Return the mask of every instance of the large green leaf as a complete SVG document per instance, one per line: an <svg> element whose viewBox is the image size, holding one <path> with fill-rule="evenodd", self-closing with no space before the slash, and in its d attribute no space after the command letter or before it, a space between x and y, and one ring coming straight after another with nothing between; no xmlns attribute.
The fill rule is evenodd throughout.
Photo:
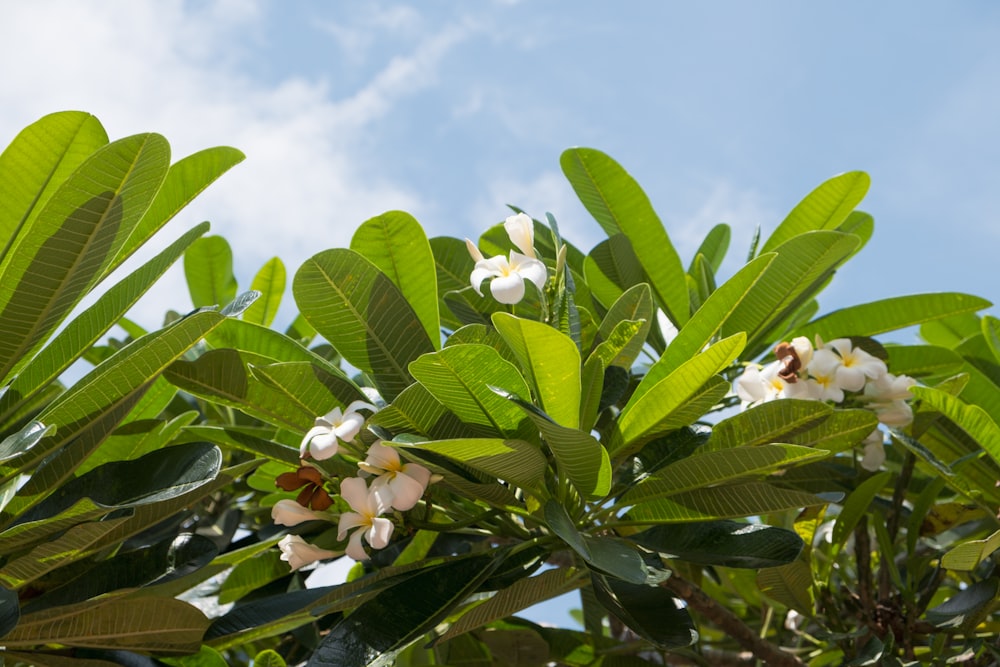
<svg viewBox="0 0 1000 667"><path fill-rule="evenodd" d="M575 428L579 425L581 372L581 362L579 350L573 340L554 328L543 323L524 319L505 313L495 313L492 319L497 330L515 354L525 378L535 390L535 394L542 408L556 423L569 428Z"/></svg>
<svg viewBox="0 0 1000 667"><path fill-rule="evenodd" d="M708 522L656 526L630 536L628 539L671 558L675 558L703 565L757 569L782 565L794 561L802 551L804 544L802 539L795 531L759 524L721 520Z"/></svg>
<svg viewBox="0 0 1000 667"><path fill-rule="evenodd" d="M68 646L176 653L192 653L197 651L209 621L199 610L182 601L162 598L132 599L111 598L101 601L90 601L24 615L16 628L4 638L5 646L12 648L23 648L46 644L59 644Z"/></svg>
<svg viewBox="0 0 1000 667"><path fill-rule="evenodd" d="M942 413L963 430L983 448L995 462L1000 463L1000 427L989 414L978 405L969 405L945 392L935 388L916 386L910 390L927 406Z"/></svg>
<svg viewBox="0 0 1000 667"><path fill-rule="evenodd" d="M813 495L796 490L784 489L761 482L747 482L723 486L697 489L639 504L632 508L626 516L626 521L644 524L701 521L762 515L775 512L825 504L825 501Z"/></svg>
<svg viewBox="0 0 1000 667"><path fill-rule="evenodd" d="M864 197L870 185L870 178L865 172L854 171L841 174L827 180L812 191L795 207L775 230L760 249L760 253L765 253L775 249L783 243L798 235L817 230L829 230L838 228Z"/></svg>
<svg viewBox="0 0 1000 667"><path fill-rule="evenodd" d="M593 589L600 603L633 631L662 650L691 645L698 640L698 633L689 614L664 587L639 585L592 573Z"/></svg>
<svg viewBox="0 0 1000 667"><path fill-rule="evenodd" d="M745 335L741 332L718 342L680 366L664 378L654 381L644 380L637 389L619 417L620 442L612 445L611 452L613 456L622 456L634 451L646 441L685 424L674 423L671 417L674 413L680 412L688 401L695 397L709 379L732 362L742 350L746 340Z"/></svg>
<svg viewBox="0 0 1000 667"><path fill-rule="evenodd" d="M953 547L941 557L941 566L950 570L974 571L983 561L1000 548L1000 531L996 531L984 539L967 541Z"/></svg>
<svg viewBox="0 0 1000 667"><path fill-rule="evenodd" d="M854 530L862 518L868 511L877 495L884 490L891 477L890 471L884 471L869 478L860 484L850 494L844 502L841 510L837 517L832 531L831 542L834 549L838 550Z"/></svg>
<svg viewBox="0 0 1000 667"><path fill-rule="evenodd" d="M384 591L335 624L307 663L308 667L382 667L393 664L396 653L431 629L478 587L496 568L502 559L493 555L457 560L431 568L426 568Z"/></svg>
<svg viewBox="0 0 1000 667"><path fill-rule="evenodd" d="M284 264L277 256L266 262L262 268L258 271L251 283L251 289L261 293L262 297L249 306L242 316L244 321L269 327L273 321L278 311L286 285L286 272Z"/></svg>
<svg viewBox="0 0 1000 667"><path fill-rule="evenodd" d="M707 443L702 448L706 450L719 450L745 446L752 446L775 442L786 442L789 436L812 429L829 418L834 413L833 408L821 402L795 399L782 399L763 403L727 418L716 424Z"/></svg>
<svg viewBox="0 0 1000 667"><path fill-rule="evenodd" d="M755 357L770 340L768 334L793 314L813 296L815 292L825 284L837 266L847 259L860 243L858 237L835 231L822 230L807 232L791 238L773 250L778 254L750 290L743 297L727 318L721 329L721 335L727 336L737 332L746 332L748 337L748 352Z"/></svg>
<svg viewBox="0 0 1000 667"><path fill-rule="evenodd" d="M731 237L731 228L726 223L721 223L714 226L708 233L695 253L695 258L699 255L703 255L714 273L718 273L730 243Z"/></svg>
<svg viewBox="0 0 1000 667"><path fill-rule="evenodd" d="M57 191L0 264L0 377L5 377L19 364L26 363L26 354L48 337L75 305L102 276L153 197L167 169L169 150L166 140L158 135L146 134L119 140L100 149L84 162Z"/></svg>
<svg viewBox="0 0 1000 667"><path fill-rule="evenodd" d="M591 354L597 354L603 358L605 367L613 364L629 370L641 351L652 324L654 313L650 288L647 284L642 283L626 290L612 305L600 324ZM627 325L623 326L625 322L640 323L638 328Z"/></svg>
<svg viewBox="0 0 1000 667"><path fill-rule="evenodd" d="M717 485L751 477L761 477L787 467L814 461L827 457L829 452L808 447L780 444L764 444L754 447L742 447L734 449L697 453L667 466L646 478L626 492L620 499L621 504L630 505L670 496L704 487Z"/></svg>
<svg viewBox="0 0 1000 667"><path fill-rule="evenodd" d="M897 375L908 375L912 377L933 376L947 376L954 375L961 371L963 361L960 355L948 348L932 345L895 345L886 348L889 354L888 362L890 371Z"/></svg>
<svg viewBox="0 0 1000 667"><path fill-rule="evenodd" d="M21 230L28 227L58 187L84 160L108 142L107 134L96 117L80 111L65 111L47 115L22 130L0 156L0 248L0 259L4 258Z"/></svg>
<svg viewBox="0 0 1000 667"><path fill-rule="evenodd" d="M419 443L403 450L404 452L412 449L434 452L465 464L492 477L503 479L520 487L542 496L546 495L545 480L546 460L536 445L518 439L495 439L476 438L470 439L439 440Z"/></svg>
<svg viewBox="0 0 1000 667"><path fill-rule="evenodd" d="M760 569L756 579L757 585L763 594L780 603L803 614L815 614L812 589L813 582L812 571L809 564L800 559L782 566Z"/></svg>
<svg viewBox="0 0 1000 667"><path fill-rule="evenodd" d="M629 240L623 233L617 233L594 247L584 260L584 273L587 283L598 301L608 307L617 301L628 288L650 283Z"/></svg>
<svg viewBox="0 0 1000 667"><path fill-rule="evenodd" d="M492 431L492 427L476 427L462 422L457 416L443 405L421 384L415 383L406 389L390 404L371 417L368 422L370 426L381 426L395 434L422 435L430 439L448 439L479 435L487 436Z"/></svg>
<svg viewBox="0 0 1000 667"><path fill-rule="evenodd" d="M49 383L53 381L103 335L123 316L183 252L185 248L208 229L208 223L202 223L182 236L164 250L102 294L96 302L75 318L63 329L23 368L0 399L0 424L4 423Z"/></svg>
<svg viewBox="0 0 1000 667"><path fill-rule="evenodd" d="M929 293L890 298L858 305L835 311L797 328L795 334L812 338L817 335L826 340L849 336L871 336L958 314L980 310L991 306L990 302L972 295L957 293Z"/></svg>
<svg viewBox="0 0 1000 667"><path fill-rule="evenodd" d="M574 148L564 151L560 159L563 170L583 204L610 236L620 231L628 238L641 265L650 280L652 288L660 304L679 328L689 319L689 299L686 285L684 268L676 251L648 198L639 185L616 161L600 151L586 148Z"/></svg>
<svg viewBox="0 0 1000 667"><path fill-rule="evenodd" d="M519 408L490 389L495 386L519 396L528 396L529 390L518 370L491 347L475 344L464 344L445 347L439 351L424 355L409 365L410 372L438 401L467 423L487 426L506 437L527 436L522 423L527 421Z"/></svg>
<svg viewBox="0 0 1000 667"><path fill-rule="evenodd" d="M208 236L195 241L184 253L184 271L192 301L195 307L214 306L223 306L231 302L237 293L237 282L233 272L233 255L229 244L222 236Z"/></svg>
<svg viewBox="0 0 1000 667"><path fill-rule="evenodd" d="M366 257L396 285L419 319L435 349L439 348L441 339L435 259L429 242L421 226L410 214L400 211L389 211L366 221L359 226L351 240L351 249Z"/></svg>
<svg viewBox="0 0 1000 667"><path fill-rule="evenodd" d="M293 292L300 311L313 327L330 342L349 363L371 375L384 398L390 401L413 382L406 366L422 354L433 352L436 346L428 336L420 320L396 285L372 263L356 252L344 249L332 249L317 254L305 262L297 272L293 282Z"/></svg>
<svg viewBox="0 0 1000 667"><path fill-rule="evenodd" d="M170 166L155 197L137 224L116 258L115 265L119 264L130 256L192 200L220 176L245 158L244 154L235 148L221 146L201 150L178 161Z"/></svg>

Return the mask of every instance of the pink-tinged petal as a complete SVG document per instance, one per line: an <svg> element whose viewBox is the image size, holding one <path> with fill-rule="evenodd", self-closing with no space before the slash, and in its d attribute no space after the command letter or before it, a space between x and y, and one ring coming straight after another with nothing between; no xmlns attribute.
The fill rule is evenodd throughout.
<svg viewBox="0 0 1000 667"><path fill-rule="evenodd" d="M365 480L359 477L342 479L340 486L340 495L350 506L353 510L362 514L367 514L369 491Z"/></svg>
<svg viewBox="0 0 1000 667"><path fill-rule="evenodd" d="M468 251L474 262L479 262L485 259L481 252L478 248L470 239L466 238L465 241Z"/></svg>
<svg viewBox="0 0 1000 667"><path fill-rule="evenodd" d="M352 529L360 527L367 526L368 522L367 518L358 513L352 512L342 513L338 522L338 540L343 540L347 533Z"/></svg>
<svg viewBox="0 0 1000 667"><path fill-rule="evenodd" d="M393 532L394 526L390 520L385 518L376 518L373 521L369 530L367 531L365 536L368 542L373 548L380 549L384 548L389 544L389 540Z"/></svg>
<svg viewBox="0 0 1000 667"><path fill-rule="evenodd" d="M425 467L419 464L413 463L407 463L402 466L402 473L416 480L425 488L427 487L430 481L431 475L430 471Z"/></svg>
<svg viewBox="0 0 1000 667"><path fill-rule="evenodd" d="M309 451L312 457L317 460L325 460L330 458L338 452L338 441L337 437L334 433L330 432L313 437L309 443Z"/></svg>
<svg viewBox="0 0 1000 667"><path fill-rule="evenodd" d="M386 485L392 494L391 506L395 509L402 511L406 511L413 508L423 495L426 486L415 479L405 474L400 473L393 475Z"/></svg>
<svg viewBox="0 0 1000 667"><path fill-rule="evenodd" d="M493 296L498 302L509 305L518 303L524 298L525 290L523 279L518 274L512 274L507 276L497 277L492 280L490 284L490 290Z"/></svg>
<svg viewBox="0 0 1000 667"><path fill-rule="evenodd" d="M322 520L328 518L314 512L294 501L289 499L281 499L272 507L271 516L275 524L291 527L310 520Z"/></svg>
<svg viewBox="0 0 1000 667"><path fill-rule="evenodd" d="M334 430L336 437L345 442L353 440L360 431L364 424L366 419L363 415L356 413L348 413Z"/></svg>
<svg viewBox="0 0 1000 667"><path fill-rule="evenodd" d="M372 467L384 470L400 470L400 459L396 450L392 447L381 444L381 442L376 442L368 449L365 463Z"/></svg>
<svg viewBox="0 0 1000 667"><path fill-rule="evenodd" d="M364 549L362 542L363 531L359 530L352 534L345 552L348 556L357 561L365 561L370 558Z"/></svg>
<svg viewBox="0 0 1000 667"><path fill-rule="evenodd" d="M543 262L512 251L511 254L511 271L515 272L524 279L534 283L539 290L543 289L548 278L547 269Z"/></svg>
<svg viewBox="0 0 1000 667"><path fill-rule="evenodd" d="M535 253L533 247L534 224L531 218L524 213L520 213L515 215L507 217L504 224L505 229L512 243L525 255L531 258L535 258Z"/></svg>

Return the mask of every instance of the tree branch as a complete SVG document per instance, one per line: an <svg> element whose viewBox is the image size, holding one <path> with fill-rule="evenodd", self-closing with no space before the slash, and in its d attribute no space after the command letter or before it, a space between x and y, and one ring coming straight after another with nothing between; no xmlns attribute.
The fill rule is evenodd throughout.
<svg viewBox="0 0 1000 667"><path fill-rule="evenodd" d="M787 652L759 637L749 626L694 584L673 573L662 585L686 602L689 608L706 618L737 641L739 645L769 666L780 667L804 667L804 663L796 656Z"/></svg>

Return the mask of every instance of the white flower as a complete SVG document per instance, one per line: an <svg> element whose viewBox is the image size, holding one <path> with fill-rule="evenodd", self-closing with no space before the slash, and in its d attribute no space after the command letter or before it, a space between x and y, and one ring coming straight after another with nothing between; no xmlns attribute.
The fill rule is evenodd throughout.
<svg viewBox="0 0 1000 667"><path fill-rule="evenodd" d="M490 290L493 296L498 302L506 304L515 304L521 301L525 293L524 281L531 281L539 290L543 290L547 277L547 269L541 261L511 250L509 259L501 255L477 261L470 278L471 285L480 296L482 296L481 283L491 277Z"/></svg>
<svg viewBox="0 0 1000 667"><path fill-rule="evenodd" d="M807 368L811 361L814 353L814 349L812 344L807 337L801 336L791 339L790 344L795 351L802 368Z"/></svg>
<svg viewBox="0 0 1000 667"><path fill-rule="evenodd" d="M736 381L736 393L743 402L745 407L751 407L760 403L772 400L779 397L786 386L786 382L777 376L781 368L781 362L774 362L761 369L754 365L749 365Z"/></svg>
<svg viewBox="0 0 1000 667"><path fill-rule="evenodd" d="M398 452L393 448L376 442L369 448L366 460L358 464L362 470L379 476L372 482L372 489L383 492L383 497L387 499L395 510L405 511L413 508L422 496L431 478L430 471L423 466L415 463L402 464Z"/></svg>
<svg viewBox="0 0 1000 667"><path fill-rule="evenodd" d="M873 403L868 406L875 411L878 420L882 423L891 427L903 427L909 425L913 420L913 414L911 406L904 400L898 399L887 403Z"/></svg>
<svg viewBox="0 0 1000 667"><path fill-rule="evenodd" d="M509 237L515 246L526 256L532 258L537 258L534 249L534 222L529 216L523 213L518 214L507 217L504 224L505 229Z"/></svg>
<svg viewBox="0 0 1000 667"><path fill-rule="evenodd" d="M272 519L276 524L291 527L307 521L316 520L329 520L328 515L315 512L301 505L296 501L288 499L281 499L272 508L271 513Z"/></svg>
<svg viewBox="0 0 1000 667"><path fill-rule="evenodd" d="M886 373L865 384L864 395L866 399L877 402L885 402L897 400L906 400L912 398L909 388L916 385L916 380L906 375L897 376L891 373Z"/></svg>
<svg viewBox="0 0 1000 667"><path fill-rule="evenodd" d="M347 406L346 411L342 411L340 407L336 407L325 415L316 419L314 426L305 435L300 446L300 455L304 458L307 451L315 460L325 460L335 455L338 450L339 443L353 440L360 431L365 422L366 418L356 411L363 409L374 411L378 409L372 404L359 400L351 403Z"/></svg>
<svg viewBox="0 0 1000 667"><path fill-rule="evenodd" d="M860 465L866 470L873 472L879 470L883 464L886 458L884 447L882 432L877 428L868 435L863 442L863 455Z"/></svg>
<svg viewBox="0 0 1000 667"><path fill-rule="evenodd" d="M287 535L279 541L278 545L282 553L280 559L288 562L293 571L316 561L337 557L340 553L318 548L304 541L299 535Z"/></svg>
<svg viewBox="0 0 1000 667"><path fill-rule="evenodd" d="M482 253L478 248L470 239L466 238L466 246L474 262L479 262L485 259Z"/></svg>
<svg viewBox="0 0 1000 667"><path fill-rule="evenodd" d="M831 379L838 388L850 391L861 391L865 385L867 378L875 379L888 372L885 362L859 348L853 347L850 339L842 338L831 341L813 353L813 357L809 365L809 373L818 379L821 376Z"/></svg>
<svg viewBox="0 0 1000 667"><path fill-rule="evenodd" d="M379 549L387 547L394 528L392 521L378 516L390 508L390 503L378 489L369 489L364 479L357 477L345 479L341 483L340 494L348 503L354 511L342 514L338 524L338 540L343 540L349 531L356 529L351 535L346 552L348 556L359 561L369 559L362 543L363 536L373 548Z"/></svg>

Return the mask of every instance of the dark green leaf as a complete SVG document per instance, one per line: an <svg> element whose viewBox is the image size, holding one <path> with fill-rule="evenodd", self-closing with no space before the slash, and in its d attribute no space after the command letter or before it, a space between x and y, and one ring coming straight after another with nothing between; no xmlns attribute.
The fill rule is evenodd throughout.
<svg viewBox="0 0 1000 667"><path fill-rule="evenodd" d="M804 545L802 538L793 531L765 525L722 520L718 521L656 526L629 537L628 539L666 556L700 564L755 569L777 566L794 561L799 555Z"/></svg>
<svg viewBox="0 0 1000 667"><path fill-rule="evenodd" d="M593 589L602 605L632 630L661 649L668 649L688 646L697 641L699 636L689 615L672 594L662 587L634 584L601 575L595 572L592 576Z"/></svg>
<svg viewBox="0 0 1000 667"><path fill-rule="evenodd" d="M18 594L14 591L0 587L0 638L2 638L10 632L18 623L20 616Z"/></svg>

